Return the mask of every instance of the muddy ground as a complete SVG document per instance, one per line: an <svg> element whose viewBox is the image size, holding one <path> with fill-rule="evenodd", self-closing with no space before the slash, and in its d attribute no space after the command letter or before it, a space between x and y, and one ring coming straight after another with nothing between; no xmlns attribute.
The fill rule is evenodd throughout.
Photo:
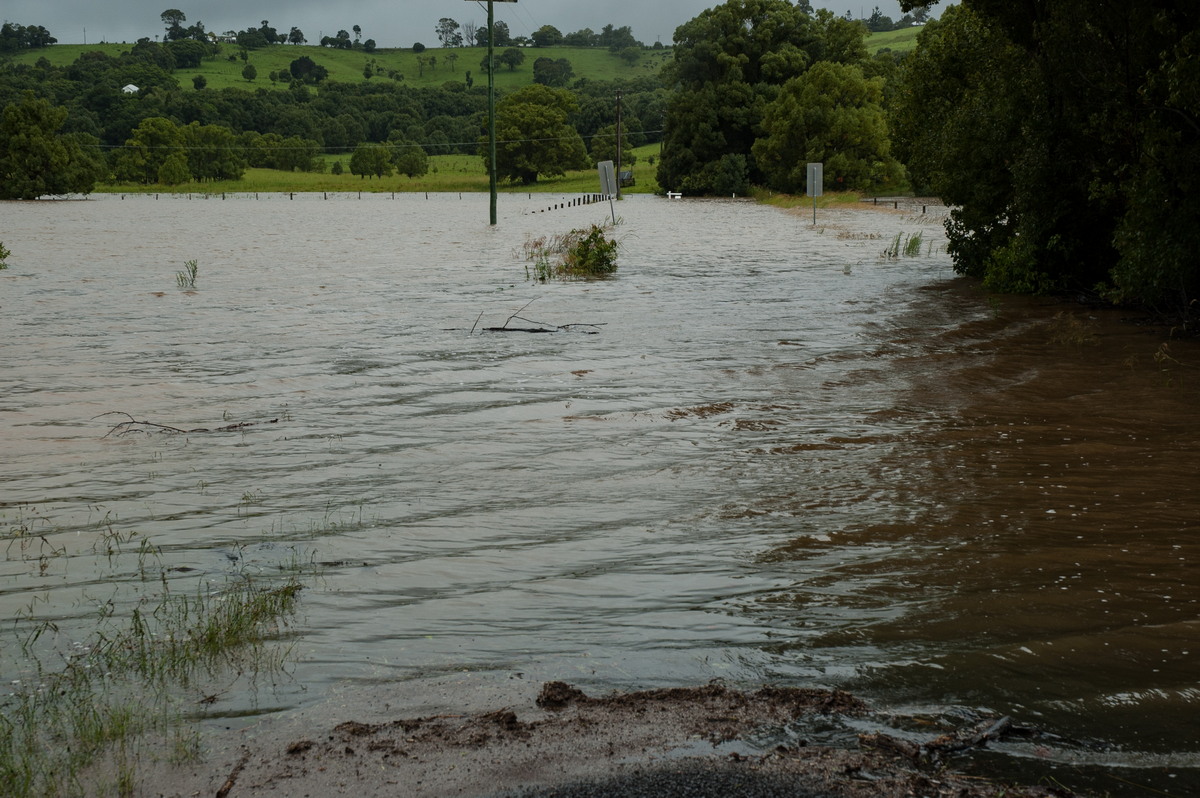
<svg viewBox="0 0 1200 798"><path fill-rule="evenodd" d="M344 714L350 705L300 713L283 722L268 722L215 735L203 760L188 765L148 767L142 774L139 795L177 798L261 796L414 796L573 798L636 796L843 798L949 796L957 798L1067 796L1072 793L1033 786L1000 785L953 772L946 763L961 746L982 745L1008 729L1002 720L922 744L881 735L863 735L857 751L810 745L801 740L766 751L744 742L756 730L784 725L811 713L862 715L870 710L846 692L770 687L747 693L715 684L593 697L561 681L491 695L510 703L488 707L486 693L456 710L441 702L454 691L429 695L421 706L437 710L417 715L386 703L382 687L375 702L356 707L360 717Z"/></svg>

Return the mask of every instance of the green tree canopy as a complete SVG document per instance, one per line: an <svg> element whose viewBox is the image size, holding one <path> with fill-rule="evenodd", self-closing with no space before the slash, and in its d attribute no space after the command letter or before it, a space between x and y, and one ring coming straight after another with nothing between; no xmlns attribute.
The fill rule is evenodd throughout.
<svg viewBox="0 0 1200 798"><path fill-rule="evenodd" d="M883 79L865 79L860 67L820 61L802 75L789 81L774 101L767 106L762 122L763 136L756 141L752 149L759 168L773 189L800 194L805 188L807 162L823 162L829 179L836 188L869 190L895 181L902 175L902 166L892 157L884 113L881 106Z"/></svg>
<svg viewBox="0 0 1200 798"><path fill-rule="evenodd" d="M1025 55L993 24L964 6L948 7L939 22L930 23L921 33L918 47L903 67L898 100L891 117L896 154L907 165L911 181L918 191L933 193L952 206L948 229L951 251L959 272L984 278L992 252L1003 247L1014 235L1015 188L1013 166L1019 162L1023 139L1020 104L1027 87L1034 90Z"/></svg>
<svg viewBox="0 0 1200 798"><path fill-rule="evenodd" d="M762 179L749 157L765 110L785 82L804 73L826 50L821 27L801 8L785 0L731 0L707 10L676 30L674 60L663 70L666 80L677 87L668 107L663 155L657 175L662 187L696 193L713 193L713 176L730 168L730 160L717 169L726 155L741 155L750 168L749 179L757 183Z"/></svg>
<svg viewBox="0 0 1200 798"><path fill-rule="evenodd" d="M0 114L0 199L36 199L42 196L75 193L89 193L106 172L95 137L83 133L61 134L60 129L67 118L67 109L52 106L46 99L37 98L30 92L26 92L20 101L6 106Z"/></svg>
<svg viewBox="0 0 1200 798"><path fill-rule="evenodd" d="M196 181L237 180L241 178L246 167L246 162L241 149L238 145L235 134L228 128L220 125L202 125L196 121L183 128L183 138L187 153L187 159L190 173Z"/></svg>
<svg viewBox="0 0 1200 798"><path fill-rule="evenodd" d="M616 124L601 127L591 139L591 159L595 162L600 162L608 160L617 161L617 137ZM623 169L634 165L636 161L629 136L622 135L620 162ZM640 123L635 119L626 118L623 123L631 127L640 127Z"/></svg>
<svg viewBox="0 0 1200 798"><path fill-rule="evenodd" d="M552 47L561 44L563 40L563 35L559 29L552 25L544 25L530 35L537 47Z"/></svg>
<svg viewBox="0 0 1200 798"><path fill-rule="evenodd" d="M1133 0L1099 5L1085 0L973 0L945 11L941 23L926 28L910 64L897 107L902 152L912 161L912 171L945 193L947 201L963 200L948 229L957 270L982 276L996 290L1093 292L1163 310L1195 314L1200 293L1200 198L1200 97L1200 4ZM944 108L953 112L947 131L921 131L917 118ZM982 41L983 57L962 52L953 41ZM939 154L929 152L937 142L946 145ZM966 158L977 145L985 154ZM925 7L929 1L904 4Z"/></svg>
<svg viewBox="0 0 1200 798"><path fill-rule="evenodd" d="M526 57L524 52L520 49L515 47L508 47L496 58L499 63L508 67L510 71L515 71L517 67L524 63Z"/></svg>
<svg viewBox="0 0 1200 798"><path fill-rule="evenodd" d="M429 159L427 153L420 145L398 136L394 139L390 139L389 143L392 147L392 161L398 174L404 175L410 178L423 176L429 172Z"/></svg>
<svg viewBox="0 0 1200 798"><path fill-rule="evenodd" d="M178 155L186 159L183 133L175 123L163 117L149 117L141 121L125 144L116 160L115 173L119 180L145 184L157 182L160 169L171 156Z"/></svg>
<svg viewBox="0 0 1200 798"><path fill-rule="evenodd" d="M395 173L388 146L376 143L363 143L356 147L351 157L349 166L352 174L358 175L363 178L372 177L384 177Z"/></svg>
<svg viewBox="0 0 1200 798"><path fill-rule="evenodd" d="M585 168L589 163L581 135L567 122L570 114L577 109L576 99L569 91L532 84L507 95L496 106L497 153L496 171L499 177L526 184L535 183L539 176L563 175L567 170ZM485 150L483 163L488 167L488 156Z"/></svg>
<svg viewBox="0 0 1200 798"><path fill-rule="evenodd" d="M564 58L556 59L545 57L540 57L535 60L533 67L534 82L542 85L554 87L566 87L574 76L573 68L569 60Z"/></svg>

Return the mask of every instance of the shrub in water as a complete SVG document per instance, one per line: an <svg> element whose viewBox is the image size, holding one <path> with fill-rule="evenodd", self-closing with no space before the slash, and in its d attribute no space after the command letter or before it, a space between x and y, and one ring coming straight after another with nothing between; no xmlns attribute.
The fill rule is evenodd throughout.
<svg viewBox="0 0 1200 798"><path fill-rule="evenodd" d="M533 277L543 282L552 278L576 278L591 279L611 276L617 269L618 242L606 236L607 226L593 225L586 229L576 229L564 234L527 239L523 248L526 260L534 262Z"/></svg>

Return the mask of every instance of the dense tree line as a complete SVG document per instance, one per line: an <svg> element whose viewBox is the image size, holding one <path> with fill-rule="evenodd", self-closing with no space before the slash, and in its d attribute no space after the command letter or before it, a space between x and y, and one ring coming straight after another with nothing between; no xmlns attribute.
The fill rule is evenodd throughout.
<svg viewBox="0 0 1200 798"><path fill-rule="evenodd" d="M1080 0L965 0L923 31L917 52L906 64L895 121L897 145L916 184L955 205L948 231L957 269L1003 291L1075 291L1177 312L1195 312L1200 292L1200 83L1200 5L1188 0L1131 0L1118 4L1097 4Z"/></svg>
<svg viewBox="0 0 1200 798"><path fill-rule="evenodd" d="M23 50L44 48L57 43L57 39L43 26L25 26L14 23L4 22L0 27L0 54L11 53Z"/></svg>
<svg viewBox="0 0 1200 798"><path fill-rule="evenodd" d="M327 70L304 55L272 78L291 83L286 90L229 88L183 91L172 71L206 55L214 45L183 36L159 44L143 38L117 58L98 52L85 53L68 67L55 67L42 58L33 66L0 65L0 108L18 102L27 91L65 112L54 134L87 136L108 156L109 174L119 180L172 183L231 178L249 166L305 170L321 163L311 152L354 153L364 143L388 144L392 168L408 175L430 154L477 154L479 137L486 121L487 89L451 81L438 88L415 88L396 82L331 83L326 80ZM660 82L652 76L617 83L574 80L573 101L566 106L572 133L588 141L615 121L615 92L623 90L628 116L661 121L666 99ZM217 165L208 169L187 152L216 151L206 143L219 137L218 128L226 132L219 146L239 151L239 159L217 159ZM172 131L160 157L151 157L139 141L152 132ZM563 64L547 80L560 85L572 80L569 64ZM131 84L140 88L136 94L123 94L121 87ZM391 158L399 146L407 156ZM515 179L526 180L530 175L522 171ZM132 155L141 146L140 162ZM170 153L181 155L167 164ZM150 130L140 127L152 119Z"/></svg>

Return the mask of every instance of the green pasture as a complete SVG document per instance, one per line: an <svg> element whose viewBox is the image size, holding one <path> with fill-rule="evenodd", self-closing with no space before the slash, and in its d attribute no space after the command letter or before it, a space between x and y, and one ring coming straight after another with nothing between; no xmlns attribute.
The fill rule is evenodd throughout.
<svg viewBox="0 0 1200 798"><path fill-rule="evenodd" d="M424 176L413 178L398 175L382 178L365 178L348 173L349 155L324 155L325 171L311 173L249 168L241 180L170 186L117 183L98 185L96 191L102 193L187 193L194 194L320 192L488 192L489 182L481 157L464 155L430 155L430 172ZM585 194L599 192L599 180L595 168L569 172L561 177L544 178L529 186L501 181L498 191L513 193L544 193ZM622 189L626 193L657 193L656 164L649 163L652 157L656 162L662 145L655 143L635 149L636 162L632 167L637 185ZM341 161L345 172L339 176L331 173L335 161Z"/></svg>
<svg viewBox="0 0 1200 798"><path fill-rule="evenodd" d="M865 42L869 53L876 54L884 50L900 53L910 52L916 48L918 36L923 27L916 26L887 32L869 34Z"/></svg>
<svg viewBox="0 0 1200 798"><path fill-rule="evenodd" d="M439 87L448 82L465 83L468 70L476 86L486 86L487 74L480 66L486 55L486 48L476 47L450 48L429 48L419 55L410 48L379 49L369 54L361 50L340 50L307 45L275 45L247 52L247 62L240 59L241 47L223 43L219 54L203 61L198 68L176 69L173 74L184 90L193 91L193 76L204 75L208 89L237 88L287 88L287 82L272 83L268 76L287 67L296 59L306 56L329 71L329 82L363 82L365 67L373 63L371 82L392 82L388 74L393 71L403 76L402 84L417 87ZM533 83L533 63L537 58L566 59L571 63L576 77L585 77L591 81L606 81L654 75L670 59L671 49L643 49L640 60L631 65L605 48L531 47L521 49L527 58L515 71L498 64L496 86L501 89L517 88ZM44 57L57 66L69 66L83 53L99 51L114 57L129 51L131 44L62 44L17 54L12 61L18 64L33 64ZM241 75L246 62L254 65L258 74L254 81L248 81ZM423 68L418 60L419 56L427 61Z"/></svg>

